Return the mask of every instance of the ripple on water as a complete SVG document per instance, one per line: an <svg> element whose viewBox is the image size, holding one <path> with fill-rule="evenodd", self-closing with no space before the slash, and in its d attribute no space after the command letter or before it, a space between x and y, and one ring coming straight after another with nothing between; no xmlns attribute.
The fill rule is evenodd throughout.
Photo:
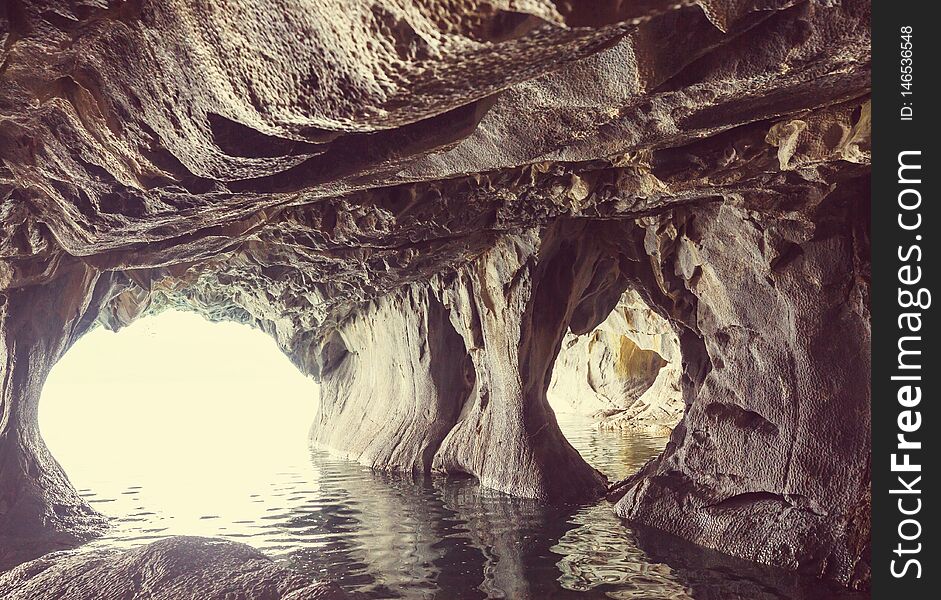
<svg viewBox="0 0 941 600"><path fill-rule="evenodd" d="M97 481L81 490L83 496L114 519L109 533L82 548L129 548L171 535L189 534L223 537L246 542L300 570L329 579L368 598L606 598L632 600L719 598L733 600L859 598L863 596L834 591L821 584L724 558L657 532L630 527L615 516L609 503L564 510L482 489L471 479L411 477L378 473L316 450L236 494L207 487L198 491L203 509L195 514L187 511L187 501L171 503L147 485L121 486L110 480ZM592 464L614 481L631 474L660 451L667 440L655 436L598 430L590 421L562 416L559 421L569 441Z"/></svg>

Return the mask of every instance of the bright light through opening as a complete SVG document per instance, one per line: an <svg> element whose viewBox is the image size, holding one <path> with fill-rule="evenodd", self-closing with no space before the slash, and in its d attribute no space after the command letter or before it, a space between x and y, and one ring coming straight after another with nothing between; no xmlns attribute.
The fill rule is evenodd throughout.
<svg viewBox="0 0 941 600"><path fill-rule="evenodd" d="M199 533L198 519L240 510L238 505L250 503L258 481L308 458L307 436L317 405L317 386L296 369L267 335L243 325L210 322L190 313L168 312L141 320L116 334L99 328L80 339L53 370L46 383L40 405L40 427L46 443L76 487L116 498L128 488L147 490L146 504L174 517L177 533ZM105 514L113 514L118 504L94 506Z"/></svg>

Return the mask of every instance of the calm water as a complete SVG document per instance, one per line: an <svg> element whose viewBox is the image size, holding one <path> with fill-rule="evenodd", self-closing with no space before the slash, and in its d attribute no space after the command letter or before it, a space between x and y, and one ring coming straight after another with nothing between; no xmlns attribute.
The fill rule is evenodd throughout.
<svg viewBox="0 0 941 600"><path fill-rule="evenodd" d="M80 490L93 507L115 519L110 533L82 548L128 548L170 535L183 534L218 536L245 542L296 568L335 581L359 597L460 599L487 598L533 599L573 598L733 600L863 598L809 580L757 567L698 548L656 531L627 527L605 502L576 510L560 510L481 489L470 479L410 478L377 473L317 450L278 471L220 492L210 511L204 503L171 502L160 490L126 481L95 480L71 474L87 488ZM634 472L661 449L667 440L638 434L598 431L586 420L566 418L561 423L568 438L587 460L615 480ZM194 494L213 494L192 483Z"/></svg>

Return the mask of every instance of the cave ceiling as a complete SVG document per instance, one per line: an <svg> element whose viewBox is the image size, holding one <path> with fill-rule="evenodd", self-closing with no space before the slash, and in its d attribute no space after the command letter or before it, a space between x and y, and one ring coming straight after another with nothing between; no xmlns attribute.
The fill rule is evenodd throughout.
<svg viewBox="0 0 941 600"><path fill-rule="evenodd" d="M582 2L453 0L449 2L272 2L9 2L0 17L3 54L0 69L0 287L13 288L43 283L73 261L126 276L128 287L160 291L218 316L269 324L287 315L308 332L343 318L357 306L400 286L462 264L488 248L503 234L563 217L636 218L687 203L726 202L751 205L760 211L797 211L822 199L839 181L864 174L868 156L868 5L860 2Z"/></svg>

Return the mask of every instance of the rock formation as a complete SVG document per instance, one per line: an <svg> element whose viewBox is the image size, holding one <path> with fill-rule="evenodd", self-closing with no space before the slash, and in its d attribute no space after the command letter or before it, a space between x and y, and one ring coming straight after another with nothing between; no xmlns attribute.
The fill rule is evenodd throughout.
<svg viewBox="0 0 941 600"><path fill-rule="evenodd" d="M736 548L735 554L757 561L795 568L802 565L845 582L864 579L869 530L868 446L859 439L861 421L869 419L868 389L869 351L868 287L861 247L867 239L858 213L867 197L865 190L836 188L808 226L787 218L755 219L745 211L721 204L696 213L693 233L652 240L661 256L668 257L688 294L696 332L691 342L683 341L685 414L663 455L627 482L616 508L617 514L697 539L706 537L715 548ZM750 252L740 247L750 239Z"/></svg>
<svg viewBox="0 0 941 600"><path fill-rule="evenodd" d="M102 524L76 493L40 438L35 416L44 377L73 341L96 325L115 329L169 305L253 325L271 334L299 368L322 382L323 410L312 439L377 468L467 474L500 491L555 502L584 501L605 493L605 481L565 442L545 397L566 335L586 335L605 321L629 289L670 325L678 340L684 413L664 454L618 488L617 513L743 558L811 571L856 587L868 582L869 494L868 321L869 4L861 0L728 0L611 2L547 0L356 2L13 0L0 6L0 549L73 545Z"/></svg>
<svg viewBox="0 0 941 600"><path fill-rule="evenodd" d="M86 553L45 557L25 563L0 576L0 596L6 600L59 600L63 598L95 598L101 600L128 600L142 598L153 600L177 600L181 598L199 598L207 600L238 598L249 600L337 600L347 597L340 589L328 584L320 584L277 564L259 552L244 544L210 538L178 537L163 540L121 553Z"/></svg>
<svg viewBox="0 0 941 600"><path fill-rule="evenodd" d="M547 399L556 412L590 416L600 420L601 427L641 430L656 433L670 432L684 413L680 382L682 368L679 341L669 322L645 304L637 292L629 288L624 294L615 308L601 324L589 333L579 336L570 332L566 334L561 351L554 365Z"/></svg>

